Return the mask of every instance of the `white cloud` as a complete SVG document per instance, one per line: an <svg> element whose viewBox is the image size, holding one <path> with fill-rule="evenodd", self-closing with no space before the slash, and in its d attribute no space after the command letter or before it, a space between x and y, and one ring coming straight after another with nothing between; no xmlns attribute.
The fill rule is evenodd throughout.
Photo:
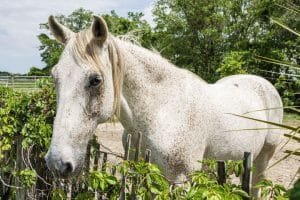
<svg viewBox="0 0 300 200"><path fill-rule="evenodd" d="M0 71L8 71L26 73L31 66L44 66L41 62L38 49L39 43L36 36L40 33L39 24L47 21L48 16L52 14L54 15L61 14L67 15L76 9L80 7L90 10L98 14L101 13L107 13L112 10L116 10L118 14L125 16L128 11L140 11L145 12L145 19L151 20L151 4L152 0L70 0L66 1L56 0L1 0L0 9Z"/></svg>

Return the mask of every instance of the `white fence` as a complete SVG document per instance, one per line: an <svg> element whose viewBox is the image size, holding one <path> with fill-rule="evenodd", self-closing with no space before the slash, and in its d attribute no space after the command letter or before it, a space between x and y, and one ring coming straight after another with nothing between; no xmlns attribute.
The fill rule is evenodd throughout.
<svg viewBox="0 0 300 200"><path fill-rule="evenodd" d="M39 79L46 78L50 78L50 76L0 76L0 86L3 87L10 87L20 89L34 89L38 88L37 82Z"/></svg>

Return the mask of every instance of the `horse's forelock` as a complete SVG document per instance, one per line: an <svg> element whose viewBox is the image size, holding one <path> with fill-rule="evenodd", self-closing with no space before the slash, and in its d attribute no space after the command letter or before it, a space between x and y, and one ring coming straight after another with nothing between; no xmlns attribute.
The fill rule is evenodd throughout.
<svg viewBox="0 0 300 200"><path fill-rule="evenodd" d="M105 64L101 60L101 58L99 54L99 50L100 46L99 41L93 39L93 36L90 29L79 32L76 35L71 46L71 50L74 55L74 59L81 62L85 63L98 69L102 72L104 71L101 67ZM119 117L120 111L120 102L122 90L124 71L124 66L123 57L122 53L115 40L112 35L107 39L109 58L112 68L113 83L114 89L114 103L113 107L114 109L114 113Z"/></svg>

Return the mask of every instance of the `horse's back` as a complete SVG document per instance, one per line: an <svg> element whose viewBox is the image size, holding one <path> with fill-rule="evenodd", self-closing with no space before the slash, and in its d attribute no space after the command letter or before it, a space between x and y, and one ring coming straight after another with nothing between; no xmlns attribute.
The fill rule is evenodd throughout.
<svg viewBox="0 0 300 200"><path fill-rule="evenodd" d="M231 85L232 85L241 89L241 91L250 90L254 91L260 98L265 106L261 110L266 109L263 111L267 112L268 118L268 120L273 122L280 123L282 122L283 112L283 107L281 99L277 91L273 85L270 82L263 78L258 76L252 75L232 75L234 76L229 76L222 79L216 82L216 84Z"/></svg>
<svg viewBox="0 0 300 200"><path fill-rule="evenodd" d="M229 76L220 80L215 84L222 84L227 86L232 85L241 89L241 93L246 90L255 92L263 104L262 107L252 111L252 113L258 112L262 112L266 113L266 120L277 123L282 123L283 115L283 107L281 99L276 89L270 82L263 78L258 76L252 75L232 75L234 76ZM280 132L273 129L270 129L265 142L272 144L278 144L280 136ZM269 128L273 127L269 124Z"/></svg>

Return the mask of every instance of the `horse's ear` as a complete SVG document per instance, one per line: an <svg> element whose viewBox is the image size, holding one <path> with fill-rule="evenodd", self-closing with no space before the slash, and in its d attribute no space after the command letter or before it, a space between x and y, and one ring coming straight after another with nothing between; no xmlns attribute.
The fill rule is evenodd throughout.
<svg viewBox="0 0 300 200"><path fill-rule="evenodd" d="M48 21L49 27L51 31L55 37L58 41L64 44L66 44L70 38L71 38L74 33L69 29L56 21L54 17L51 15L50 17L49 15Z"/></svg>
<svg viewBox="0 0 300 200"><path fill-rule="evenodd" d="M107 25L105 21L102 17L98 16L94 16L94 21L92 25L92 32L95 40L100 41L101 43L105 42L108 36L108 29Z"/></svg>

